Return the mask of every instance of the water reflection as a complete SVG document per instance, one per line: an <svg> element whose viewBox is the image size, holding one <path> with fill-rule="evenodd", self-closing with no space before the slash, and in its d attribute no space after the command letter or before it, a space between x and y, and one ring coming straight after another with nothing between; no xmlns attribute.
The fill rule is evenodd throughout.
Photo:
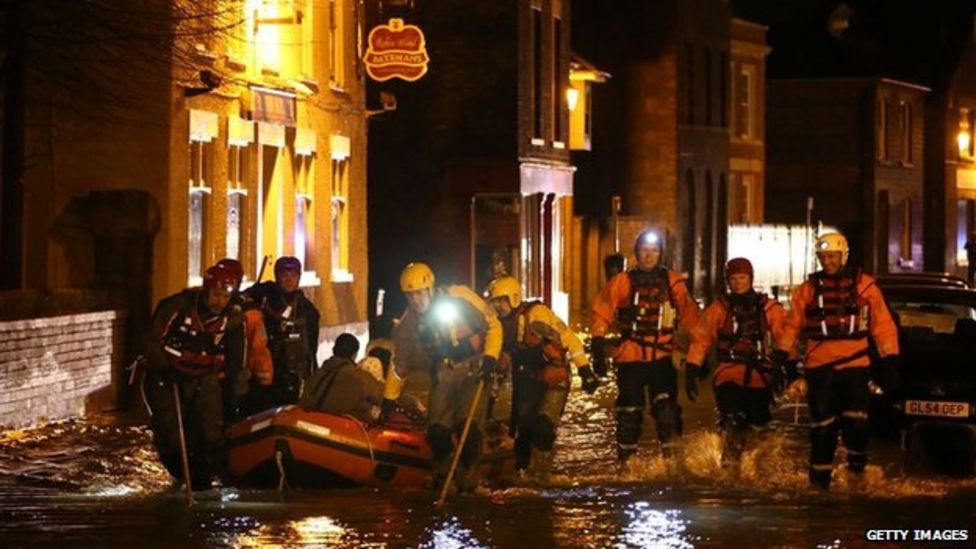
<svg viewBox="0 0 976 549"><path fill-rule="evenodd" d="M691 548L695 546L688 540L686 533L688 521L681 518L681 510L660 510L652 508L650 503L641 501L632 503L626 507L624 511L630 522L623 527L617 546L683 548Z"/></svg>
<svg viewBox="0 0 976 549"><path fill-rule="evenodd" d="M234 541L232 546L245 548L290 547L320 547L353 546L355 534L331 517L327 516L312 516L277 524L264 524L238 535ZM237 517L234 525L216 523L219 528L237 528L248 526L257 521L248 517Z"/></svg>
<svg viewBox="0 0 976 549"><path fill-rule="evenodd" d="M477 540L477 539L472 531L464 527L456 517L451 518L434 525L426 530L425 535L426 541L419 546L423 548L450 549L460 549L482 547L487 547Z"/></svg>

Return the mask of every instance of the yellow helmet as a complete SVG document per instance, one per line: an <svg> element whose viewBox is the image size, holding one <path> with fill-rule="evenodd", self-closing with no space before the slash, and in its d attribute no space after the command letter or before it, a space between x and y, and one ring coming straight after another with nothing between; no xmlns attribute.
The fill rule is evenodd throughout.
<svg viewBox="0 0 976 549"><path fill-rule="evenodd" d="M512 308L518 308L522 301L521 290L521 286L519 282L515 277L509 276L504 276L498 278L491 282L488 291L489 299L507 297Z"/></svg>
<svg viewBox="0 0 976 549"><path fill-rule="evenodd" d="M841 252L841 265L846 265L849 254L849 248L847 240L842 234L835 232L821 234L815 243L814 248L816 253L827 252Z"/></svg>
<svg viewBox="0 0 976 549"><path fill-rule="evenodd" d="M428 265L418 262L407 264L403 270L400 277L400 284L401 290L405 293L426 289L433 289L435 280L434 273Z"/></svg>

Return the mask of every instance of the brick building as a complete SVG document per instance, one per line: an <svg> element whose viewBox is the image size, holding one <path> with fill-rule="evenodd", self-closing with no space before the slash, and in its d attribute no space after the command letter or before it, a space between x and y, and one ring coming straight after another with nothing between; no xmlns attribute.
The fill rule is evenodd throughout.
<svg viewBox="0 0 976 549"><path fill-rule="evenodd" d="M369 17L374 25L396 15L424 31L430 62L429 72L416 82L391 81L371 84L373 93L386 92L397 97L397 111L371 119L369 161L371 266L373 288L391 292L385 302L389 316L398 314L404 304L397 282L400 270L410 261L429 261L440 283L470 283L478 292L487 286L492 255L502 259L510 273L521 279L527 296L542 299L563 315L568 307L567 265L572 251L567 242L572 210L573 174L568 147L569 125L566 91L569 86L569 0L512 0L504 2L444 1L430 2L392 2Z"/></svg>
<svg viewBox="0 0 976 549"><path fill-rule="evenodd" d="M808 197L813 197L813 221L836 227L846 235L851 246L852 261L870 272L920 270L922 265L923 113L927 88L884 78L808 78L769 80L767 106L769 116L766 197L766 222L783 224L804 224Z"/></svg>
<svg viewBox="0 0 976 549"><path fill-rule="evenodd" d="M687 274L696 296L708 296L721 281L721 268L725 259L730 159L730 118L732 51L732 25L729 4L718 0L693 3L673 1L645 2L625 10L612 3L578 0L574 4L573 50L614 76L594 94L593 152L580 154L576 188L581 248L588 257L573 276L582 301L587 304L604 280L597 266L602 256L614 251L614 235L619 232L620 249L627 255L637 231L650 225L668 230L671 264ZM618 230L613 229L612 196L621 196Z"/></svg>
<svg viewBox="0 0 976 549"><path fill-rule="evenodd" d="M728 197L729 207L728 212L730 224L758 224L764 221L765 145L766 131L766 81L765 60L771 49L766 45L767 27L733 17L731 24L731 96L729 134L730 144L730 156Z"/></svg>
<svg viewBox="0 0 976 549"><path fill-rule="evenodd" d="M139 353L152 305L162 297L199 282L203 270L222 257L236 257L245 265L246 285L256 278L263 258L296 255L304 262L303 288L322 313L321 340L328 340L343 330L366 336L366 300L365 85L356 43L364 22L361 2L300 0L190 3L174 0L159 0L111 10L100 9L97 3L74 3L52 10L47 4L22 3L18 15L34 22L25 74L25 158L36 159L23 174L23 255L16 277L23 292L64 293L63 289L84 289L92 295L58 307L25 307L3 313L6 318L111 309L123 310L126 321L123 356ZM273 277L269 265L263 278Z"/></svg>

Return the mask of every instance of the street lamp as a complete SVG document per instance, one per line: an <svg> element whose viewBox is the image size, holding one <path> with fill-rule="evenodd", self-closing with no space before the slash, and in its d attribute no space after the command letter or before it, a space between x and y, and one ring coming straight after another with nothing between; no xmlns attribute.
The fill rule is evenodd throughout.
<svg viewBox="0 0 976 549"><path fill-rule="evenodd" d="M967 156L969 155L971 140L971 136L970 132L966 129L961 129L957 135L957 143L959 148L959 152L960 156Z"/></svg>

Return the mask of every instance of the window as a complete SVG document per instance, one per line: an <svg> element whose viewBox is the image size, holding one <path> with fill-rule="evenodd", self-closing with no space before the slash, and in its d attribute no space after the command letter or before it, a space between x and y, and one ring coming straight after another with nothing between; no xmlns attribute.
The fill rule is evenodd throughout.
<svg viewBox="0 0 976 549"><path fill-rule="evenodd" d="M736 130L739 137L746 139L752 139L756 137L754 123L756 115L754 111L755 107L755 97L754 80L755 68L751 66L742 66L738 74L736 90Z"/></svg>
<svg viewBox="0 0 976 549"><path fill-rule="evenodd" d="M541 144L536 141L543 139L543 119L545 115L543 107L543 50L542 33L543 29L541 9L532 8L533 58L532 78L533 86L533 111L532 115L533 125L532 135L534 144Z"/></svg>
<svg viewBox="0 0 976 549"><path fill-rule="evenodd" d="M687 124L694 124L695 116L694 64L694 47L691 43L685 45L686 81L686 113L687 117L686 120Z"/></svg>
<svg viewBox="0 0 976 549"><path fill-rule="evenodd" d="M329 41L330 63L330 80L332 85L342 89L345 81L344 60L344 25L341 0L328 0L329 12Z"/></svg>
<svg viewBox="0 0 976 549"><path fill-rule="evenodd" d="M314 195L314 154L306 151L299 151L296 145L295 172L296 202L295 207L294 254L301 262L304 272L315 272L315 260L314 245L315 235L314 212L312 207Z"/></svg>
<svg viewBox="0 0 976 549"><path fill-rule="evenodd" d="M728 123L728 90L729 58L727 52L723 51L720 53L719 68L720 66L719 76L720 80L719 85L720 90L719 117L719 126L726 127Z"/></svg>
<svg viewBox="0 0 976 549"><path fill-rule="evenodd" d="M240 143L228 145L228 166L226 232L226 256L238 260L243 264L247 264L244 256L247 220L247 203L249 172L249 146Z"/></svg>
<svg viewBox="0 0 976 549"><path fill-rule="evenodd" d="M911 262L912 258L912 202L911 198L905 198L902 203L902 226L900 248L901 261L904 263Z"/></svg>
<svg viewBox="0 0 976 549"><path fill-rule="evenodd" d="M877 143L877 158L883 162L888 158L887 145L887 98L879 98L877 102L877 135L876 139Z"/></svg>
<svg viewBox="0 0 976 549"><path fill-rule="evenodd" d="M202 272L209 264L211 253L209 219L209 197L212 191L213 157L213 140L217 134L218 114L210 112L190 110L188 153L188 188L189 192L187 218L187 277L189 285L199 285L202 281Z"/></svg>
<svg viewBox="0 0 976 549"><path fill-rule="evenodd" d="M350 146L348 137L333 134L330 138L331 144L331 228L330 235L332 282L347 282L352 280L352 275L349 270L349 257L350 239L348 162Z"/></svg>
<svg viewBox="0 0 976 549"><path fill-rule="evenodd" d="M911 165L913 160L912 147L912 107L911 103L901 101L900 106L901 154L901 162L905 165Z"/></svg>
<svg viewBox="0 0 976 549"><path fill-rule="evenodd" d="M295 78L312 74L312 20L310 11L312 2L308 0L291 0L289 1L263 1L256 4L254 50L255 58L256 76L266 75Z"/></svg>
<svg viewBox="0 0 976 549"><path fill-rule="evenodd" d="M750 223L752 219L752 212L753 194L755 186L755 174L743 174L739 175L733 174L731 176L730 195L729 199L730 207L729 222L735 224L741 224Z"/></svg>
<svg viewBox="0 0 976 549"><path fill-rule="evenodd" d="M553 142L564 144L566 140L563 134L563 122L562 117L564 101L561 99L566 95L559 90L564 89L563 82L563 75L561 59L562 57L562 21L557 15L553 19L552 80L551 92L552 122L553 126L552 135Z"/></svg>
<svg viewBox="0 0 976 549"><path fill-rule="evenodd" d="M712 84L713 77L712 56L712 52L710 48L706 47L704 51L704 69L705 91L705 123L708 125L712 125L713 121L712 102Z"/></svg>

